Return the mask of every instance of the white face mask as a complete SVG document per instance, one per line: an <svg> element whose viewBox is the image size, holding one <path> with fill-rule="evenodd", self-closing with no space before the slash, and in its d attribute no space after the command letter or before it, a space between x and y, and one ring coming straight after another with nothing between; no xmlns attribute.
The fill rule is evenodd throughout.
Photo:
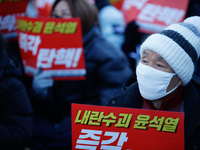
<svg viewBox="0 0 200 150"><path fill-rule="evenodd" d="M139 89L140 92L143 97L148 100L155 100L163 97L174 91L178 86L175 87L175 88L168 92L166 92L168 86L173 76L177 74L173 73L170 73L161 71L149 66L143 64L139 62L139 63L136 69L137 81L138 81Z"/></svg>

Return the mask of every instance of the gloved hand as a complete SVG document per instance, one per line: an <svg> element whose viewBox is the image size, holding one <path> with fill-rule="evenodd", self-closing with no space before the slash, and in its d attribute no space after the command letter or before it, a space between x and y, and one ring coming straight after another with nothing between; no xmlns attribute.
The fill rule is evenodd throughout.
<svg viewBox="0 0 200 150"><path fill-rule="evenodd" d="M48 88L53 86L54 81L53 80L50 76L51 75L45 74L47 73L42 72L42 68L39 68L34 76L32 83L32 87L36 94L37 94L44 97L47 96L48 90Z"/></svg>

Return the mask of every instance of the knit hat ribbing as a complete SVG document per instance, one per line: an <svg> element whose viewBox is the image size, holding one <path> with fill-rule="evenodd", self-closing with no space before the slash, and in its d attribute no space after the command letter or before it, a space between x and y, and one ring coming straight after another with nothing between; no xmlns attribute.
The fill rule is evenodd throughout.
<svg viewBox="0 0 200 150"><path fill-rule="evenodd" d="M183 82L183 85L186 85L191 79L194 72L194 67L195 63L199 57L200 53L200 17L196 16L194 16L186 19L185 19L183 23L179 23L173 24L166 28L162 31L159 33L153 34L146 39L141 46L140 53L141 57L142 55L144 50L150 50L155 52L164 58L165 60L175 72Z"/></svg>

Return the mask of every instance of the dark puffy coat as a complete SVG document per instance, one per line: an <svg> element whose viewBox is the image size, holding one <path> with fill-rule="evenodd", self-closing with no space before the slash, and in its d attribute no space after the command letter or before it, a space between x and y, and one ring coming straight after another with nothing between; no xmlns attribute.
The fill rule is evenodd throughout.
<svg viewBox="0 0 200 150"><path fill-rule="evenodd" d="M185 136L185 150L195 150L200 149L200 110L199 112L200 104L200 79L195 76L193 76L192 80L187 85L183 87L182 96L183 94L184 106L184 116ZM131 83L131 81L136 81L136 78L132 77L131 80L128 80L127 84L123 85L126 87L122 88L125 90L122 93L115 97L111 99L107 105L110 106L124 107L135 108L142 108L143 99L142 98L139 91L138 84L137 82Z"/></svg>
<svg viewBox="0 0 200 150"><path fill-rule="evenodd" d="M21 69L20 67L16 65L15 61L6 55L5 51L1 52L0 53L0 134L0 149L5 150L16 149L14 150L20 149L24 149L24 148L30 140L32 131L32 110L31 106L25 87L19 79L21 75Z"/></svg>
<svg viewBox="0 0 200 150"><path fill-rule="evenodd" d="M64 116L70 114L71 108L71 103L81 103L102 105L106 104L108 99L112 98L115 95L120 92L123 82L128 79L132 72L127 59L123 52L112 45L100 37L98 28L95 26L83 37L84 47L84 52L86 68L87 73L85 81L55 81L53 87L49 91L48 96L42 100L33 93L31 96L33 107L37 116L40 116L49 120L53 118L60 119Z"/></svg>
<svg viewBox="0 0 200 150"><path fill-rule="evenodd" d="M71 148L71 103L80 103L101 105L106 104L108 99L109 99L121 91L121 87L124 81L128 79L128 78L132 72L127 59L121 50L117 49L112 45L102 38L100 37L98 28L95 25L89 32L85 34L83 38L84 46L84 52L86 69L87 73L85 81L55 81L53 87L49 89L48 94L46 98L40 98L39 96L35 95L33 89L30 95L32 102L33 109L36 117L34 117L33 140L33 147L37 148L42 147L48 149L58 149L58 147L65 148ZM41 141L43 145L39 143Z"/></svg>

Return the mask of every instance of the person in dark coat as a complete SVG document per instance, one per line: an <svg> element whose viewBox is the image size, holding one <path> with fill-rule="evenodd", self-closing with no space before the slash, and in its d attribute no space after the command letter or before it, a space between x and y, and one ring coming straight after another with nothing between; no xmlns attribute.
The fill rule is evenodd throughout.
<svg viewBox="0 0 200 150"><path fill-rule="evenodd" d="M129 80L124 85L123 92L109 101L108 106L114 106L136 108L156 110L180 112L184 112L185 150L200 149L200 113L199 109L200 105L200 80L197 76L193 75L195 63L199 57L200 53L200 17L196 16L191 16L193 17L186 18L183 23L172 24L168 27L159 33L150 36L142 43L140 51L141 59L136 69L136 76L133 74Z"/></svg>
<svg viewBox="0 0 200 150"><path fill-rule="evenodd" d="M130 76L132 72L127 59L123 52L101 37L99 31L98 25L96 24L97 20L97 9L95 6L84 0L58 0L53 4L51 17L64 18L80 17L81 19L83 38L85 63L87 72L85 81L54 81L50 78L45 77L40 69L37 74L34 76L30 96L35 116L34 117L34 122L32 144L32 149L71 149L71 103L91 104L100 105L106 104L108 99L109 99L121 91L121 87L124 81Z"/></svg>
<svg viewBox="0 0 200 150"><path fill-rule="evenodd" d="M32 108L25 87L22 83L20 79L22 72L22 71L16 60L12 56L7 54L8 46L3 37L1 33L0 34L0 134L0 149L5 150L15 149L16 150L23 150L28 143L31 137L32 131Z"/></svg>

